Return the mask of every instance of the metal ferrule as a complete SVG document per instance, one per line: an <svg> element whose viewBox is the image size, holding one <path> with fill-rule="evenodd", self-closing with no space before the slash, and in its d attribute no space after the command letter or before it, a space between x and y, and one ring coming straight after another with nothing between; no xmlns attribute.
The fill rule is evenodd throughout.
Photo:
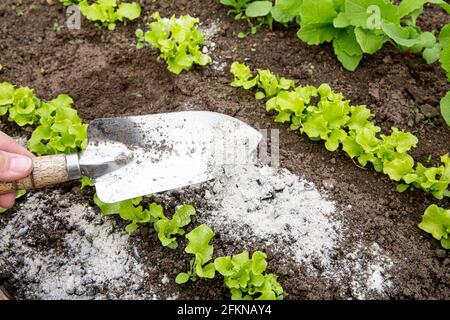
<svg viewBox="0 0 450 320"><path fill-rule="evenodd" d="M73 154L66 155L66 163L69 180L75 180L80 178L81 177L81 173L78 154L75 153Z"/></svg>

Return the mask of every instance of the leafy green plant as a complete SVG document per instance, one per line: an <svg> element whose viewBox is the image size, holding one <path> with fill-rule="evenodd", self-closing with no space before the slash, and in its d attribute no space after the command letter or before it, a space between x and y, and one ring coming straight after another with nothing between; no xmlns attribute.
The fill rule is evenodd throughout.
<svg viewBox="0 0 450 320"><path fill-rule="evenodd" d="M224 283L226 287L230 289L233 300L251 300L255 298L259 300L269 300L282 299L283 290L281 286L277 281L278 277L273 274L264 274L267 267L267 257L265 253L258 251L254 252L250 260L248 251L244 251L238 255L219 257L212 261L214 249L210 242L215 234L206 224L202 224L187 234L186 237L189 241L188 245L185 249L186 252L195 256L189 263L189 270L178 274L175 281L179 284L184 284L190 280L195 281L200 278L214 278L216 269L224 278Z"/></svg>
<svg viewBox="0 0 450 320"><path fill-rule="evenodd" d="M258 27L264 25L268 25L271 29L273 22L273 18L270 13L272 6L272 1L254 1L252 2L248 0L221 0L220 2L225 5L232 7L232 9L228 11L228 14L234 14L236 20L244 20L248 22L250 26L250 32L239 32L237 36L241 39L247 37L249 33L254 34L257 32ZM256 24L252 23L256 19Z"/></svg>
<svg viewBox="0 0 450 320"><path fill-rule="evenodd" d="M87 143L87 125L82 122L73 106L73 99L67 95L63 94L50 101L46 102L39 100L31 89L27 87L21 87L16 89L13 85L7 82L0 83L0 116L8 114L8 120L14 122L20 126L31 125L39 125L33 132L28 144L28 149L38 155L46 155L50 154L79 152L85 148Z"/></svg>
<svg viewBox="0 0 450 320"><path fill-rule="evenodd" d="M447 72L447 78L450 82L450 24L446 24L441 30L439 36L439 41L435 43L433 47L424 50L424 57L426 61L430 64L435 62L440 61L442 68ZM448 93L441 99L440 105L441 113L444 119L448 126L450 126L450 92L446 92Z"/></svg>
<svg viewBox="0 0 450 320"><path fill-rule="evenodd" d="M325 42L332 42L335 54L344 67L351 71L355 70L365 53L374 55L386 42L390 42L401 50L416 53L420 53L425 49L434 47L436 40L432 32L423 32L416 25L416 20L426 1L404 0L397 6L386 0L347 0L343 1L323 0L319 1L313 0L303 0L300 9L300 28L298 35L301 40L311 45L315 45ZM438 0L429 2L438 3L445 3Z"/></svg>
<svg viewBox="0 0 450 320"><path fill-rule="evenodd" d="M80 180L81 184L81 190L82 190L87 187L91 187L95 186L93 181L89 178L85 176L81 176Z"/></svg>
<svg viewBox="0 0 450 320"><path fill-rule="evenodd" d="M124 220L130 222L126 227L126 231L131 233L137 230L140 225L148 223L155 222L159 219L164 216L163 212L163 208L159 205L155 204L151 204L148 209L144 209L141 204L142 200L142 197L139 197L111 204L102 202L95 193L94 198L95 204L99 207L103 215L107 216L114 215L118 215Z"/></svg>
<svg viewBox="0 0 450 320"><path fill-rule="evenodd" d="M282 300L283 289L277 280L279 278L273 274L264 274L267 267L267 255L260 251L254 252L250 260L248 251L243 251L242 253L232 256L219 257L215 259L214 264L215 268L224 278L224 283L226 287L230 289L233 300L252 300L256 297L256 300Z"/></svg>
<svg viewBox="0 0 450 320"><path fill-rule="evenodd" d="M95 193L94 198L95 204L99 207L103 215L107 216L112 215L118 215L124 220L130 222L126 227L126 231L130 233L136 231L141 225L153 223L154 227L158 234L159 239L163 245L173 249L177 248L178 244L175 235L182 235L186 232L182 228L188 225L191 221L191 216L195 215L195 210L193 206L189 205L184 205L177 209L172 218L168 219L164 214L162 206L152 202L146 210L141 204L143 198L139 197L132 199L110 204L105 203L100 200Z"/></svg>
<svg viewBox="0 0 450 320"><path fill-rule="evenodd" d="M449 238L450 230L450 210L446 210L433 204L428 207L422 217L422 221L419 225L419 228L427 232L432 234L435 239L440 240L442 247L446 249L450 249L450 236Z"/></svg>
<svg viewBox="0 0 450 320"><path fill-rule="evenodd" d="M205 278L212 279L215 275L215 271L214 262L210 262L213 256L214 247L209 243L215 235L211 228L205 224L202 224L194 229L185 236L189 241L189 245L185 248L185 252L194 255L194 257L190 262L188 271L179 273L176 278L176 283L181 284L188 282L190 280L195 281L199 278Z"/></svg>
<svg viewBox="0 0 450 320"><path fill-rule="evenodd" d="M64 153L65 154L79 152L85 148L87 144L87 129L88 125L83 123L78 115L76 110L72 108L73 102L72 98L64 94L60 94L57 98L47 102L43 102L40 107L36 112L39 119L40 124L33 132L28 145L29 150L39 155L43 155Z"/></svg>
<svg viewBox="0 0 450 320"><path fill-rule="evenodd" d="M430 64L435 62L440 61L444 69L448 73L450 70L450 44L449 46L450 38L450 24L447 24L441 29L438 40L433 47L424 50L423 55L427 63Z"/></svg>
<svg viewBox="0 0 450 320"><path fill-rule="evenodd" d="M220 3L233 8L228 11L229 14L235 14L237 19L241 19L240 18L245 11L249 4L251 0L220 0Z"/></svg>
<svg viewBox="0 0 450 320"><path fill-rule="evenodd" d="M118 3L117 0L97 0L90 4L87 0L59 0L63 5L68 6L76 4L79 8L81 14L89 20L95 22L96 26L102 28L106 28L113 31L116 28L117 22L132 21L140 17L141 13L141 6L136 2L122 2Z"/></svg>
<svg viewBox="0 0 450 320"><path fill-rule="evenodd" d="M375 54L385 43L389 42L401 50L416 53L422 53L426 59L432 52L436 52L436 38L432 32L422 32L416 24L417 18L423 10L424 4L428 2L442 5L445 9L448 5L442 0L403 0L398 6L387 0L276 0L274 4L270 1L245 1L221 0L222 4L233 7L230 13L236 14L237 19L249 19L254 16L272 26L273 20L282 24L286 24L294 20L301 26L297 34L301 40L311 45L317 45L327 42L332 42L335 54L344 67L351 71L355 70L359 64L364 54Z"/></svg>
<svg viewBox="0 0 450 320"><path fill-rule="evenodd" d="M268 25L271 29L274 21L286 25L293 20L299 15L299 6L302 0L277 0L273 3L269 1L236 0L220 0L221 5L222 4L233 8L228 11L229 14L234 14L236 20L244 20L249 22L252 27L252 33L256 33L256 28L262 25ZM253 25L252 20L256 20L257 24Z"/></svg>
<svg viewBox="0 0 450 320"><path fill-rule="evenodd" d="M234 61L230 70L236 76L231 86L249 89L253 87L262 89L266 98L266 111L276 113L275 121L289 124L291 129L305 134L313 141L324 140L326 149L333 152L341 148L350 157L356 159L361 166L365 167L370 163L377 172L382 172L387 175L393 180L403 182L396 189L401 192L411 188L421 189L431 194L438 199L450 196L448 188L450 181L450 163L448 154L441 157L442 166L427 168L420 163L416 164L413 158L408 153L410 149L416 146L418 140L413 134L393 128L390 135L380 134L381 128L375 125L370 119L373 115L366 106L351 106L349 101L344 99L343 93L336 93L327 84L323 84L317 88L310 86L294 86L292 81L275 76L268 70L262 71L258 69L256 75L246 66ZM280 83L287 84L280 87ZM318 101L314 105L311 101Z"/></svg>
<svg viewBox="0 0 450 320"><path fill-rule="evenodd" d="M184 205L177 209L172 218L173 219L168 219L164 216L154 223L155 230L157 231L159 240L161 241L162 245L174 249L178 247L178 244L176 240L175 235L185 235L184 227L188 225L191 221L191 216L196 214L194 207L190 205Z"/></svg>
<svg viewBox="0 0 450 320"><path fill-rule="evenodd" d="M450 128L450 91L441 99L440 103L440 107L441 113L445 121Z"/></svg>
<svg viewBox="0 0 450 320"><path fill-rule="evenodd" d="M6 115L9 111L8 120L14 122L19 126L32 125L38 121L36 110L40 107L41 103L30 88L26 87L22 87L17 89L11 84L7 82L0 83L0 116Z"/></svg>
<svg viewBox="0 0 450 320"><path fill-rule="evenodd" d="M427 168L420 163L417 164L415 170L404 175L401 179L407 184L400 184L397 189L399 191L403 191L409 188L414 189L421 189L426 191L432 193L435 198L440 199L444 197L450 197L450 192L448 188L450 180L450 158L448 154L446 154L440 157L442 165L434 167Z"/></svg>
<svg viewBox="0 0 450 320"><path fill-rule="evenodd" d="M73 101L69 96L63 94L48 102L41 101L36 96L33 90L27 87L21 87L16 89L13 84L6 82L0 83L0 116L4 116L8 113L8 120L14 122L19 126L32 125L39 125L33 132L28 144L28 149L36 154L41 155L60 153L67 153L78 152L85 148L87 141L87 125L82 123L76 112L72 107ZM25 193L24 189L16 191L16 198L22 197ZM4 212L8 209L0 208L0 213Z"/></svg>
<svg viewBox="0 0 450 320"><path fill-rule="evenodd" d="M168 70L176 74L180 74L183 70L188 71L196 64L202 66L212 63L211 57L206 54L202 53L200 46L204 43L204 39L203 34L196 26L199 20L188 15L182 16L177 19L174 15L170 18L161 18L157 11L150 17L156 20L148 24L150 30L145 32L141 29L136 29L136 35L138 39L137 48L142 48L146 42L160 51L159 57L165 60L168 66Z"/></svg>

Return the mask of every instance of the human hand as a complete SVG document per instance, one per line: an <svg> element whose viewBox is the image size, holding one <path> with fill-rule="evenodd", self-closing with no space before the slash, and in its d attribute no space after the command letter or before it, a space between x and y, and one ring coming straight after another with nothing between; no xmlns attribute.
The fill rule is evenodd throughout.
<svg viewBox="0 0 450 320"><path fill-rule="evenodd" d="M12 138L0 131L0 181L5 182L11 182L25 177L29 175L33 168L33 163L32 161L33 155L20 145ZM14 205L15 199L15 192L0 195L0 207L6 208L10 208Z"/></svg>

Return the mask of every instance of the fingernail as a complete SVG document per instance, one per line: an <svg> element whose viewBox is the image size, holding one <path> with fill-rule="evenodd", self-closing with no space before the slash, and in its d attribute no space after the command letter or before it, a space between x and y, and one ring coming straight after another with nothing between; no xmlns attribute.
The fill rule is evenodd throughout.
<svg viewBox="0 0 450 320"><path fill-rule="evenodd" d="M22 173L28 171L32 165L32 160L29 158L24 156L22 157L12 157L10 160L10 170L16 173Z"/></svg>

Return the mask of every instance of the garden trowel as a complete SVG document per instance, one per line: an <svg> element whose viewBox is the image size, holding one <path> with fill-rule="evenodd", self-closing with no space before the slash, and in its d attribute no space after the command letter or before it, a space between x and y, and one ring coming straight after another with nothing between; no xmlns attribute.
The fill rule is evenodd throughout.
<svg viewBox="0 0 450 320"><path fill-rule="evenodd" d="M0 194L20 189L32 189L46 187L87 176L94 182L99 199L107 203L111 203L195 184L212 179L225 172L227 168L231 168L255 161L257 147L262 137L260 133L248 125L234 118L218 113L199 111L180 112L113 118L96 119L88 126L88 145L84 152L78 154L45 156L34 158L34 169L31 175L22 180L5 183L0 183Z"/></svg>

